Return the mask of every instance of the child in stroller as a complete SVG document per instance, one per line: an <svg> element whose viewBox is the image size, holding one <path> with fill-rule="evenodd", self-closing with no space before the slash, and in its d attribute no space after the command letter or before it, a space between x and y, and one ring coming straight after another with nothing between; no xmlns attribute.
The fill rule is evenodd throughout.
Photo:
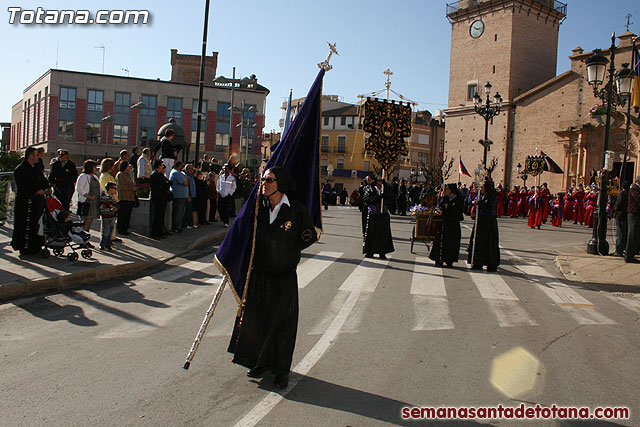
<svg viewBox="0 0 640 427"><path fill-rule="evenodd" d="M45 256L49 254L48 249L52 249L55 256L60 256L64 255L65 248L68 247L73 251L67 254L67 260L74 261L78 259L78 255L75 249L82 249L81 253L82 257L88 259L92 256L91 245L89 241L91 235L81 228L82 223L73 223L70 218L70 212L64 209L61 203L55 196L47 197L47 212L44 216Z"/></svg>

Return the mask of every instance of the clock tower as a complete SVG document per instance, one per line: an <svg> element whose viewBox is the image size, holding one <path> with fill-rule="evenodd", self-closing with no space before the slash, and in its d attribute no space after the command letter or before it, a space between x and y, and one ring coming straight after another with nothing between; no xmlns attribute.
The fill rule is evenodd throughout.
<svg viewBox="0 0 640 427"><path fill-rule="evenodd" d="M454 158L461 157L468 170L473 170L482 162L483 146L478 142L484 138L484 119L474 112L473 97L477 92L485 102L484 87L488 81L492 84L492 96L498 91L503 99L503 109L489 124L489 138L493 143L487 156L489 164L494 157L498 161L492 177L496 184L509 182L510 178L505 171L511 170L510 148L515 110L512 102L515 97L556 76L558 35L559 27L566 15L566 5L556 0L460 0L447 5L447 18L451 24L451 49L448 106L446 110L445 155Z"/></svg>

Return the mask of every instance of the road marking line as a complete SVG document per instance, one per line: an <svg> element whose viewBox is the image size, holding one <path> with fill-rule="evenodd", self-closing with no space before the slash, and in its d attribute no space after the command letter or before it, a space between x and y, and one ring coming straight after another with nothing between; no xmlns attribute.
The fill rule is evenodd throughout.
<svg viewBox="0 0 640 427"><path fill-rule="evenodd" d="M359 332L359 327L361 323L367 308L371 300L373 293L363 291L359 299L357 304L340 331L342 333L355 333Z"/></svg>
<svg viewBox="0 0 640 427"><path fill-rule="evenodd" d="M517 264L516 267L529 277L527 279L532 283L553 301L558 306L568 313L581 325L600 324L616 324L616 322L603 315L597 310L595 305L565 284L557 281L547 270L537 265L523 264Z"/></svg>
<svg viewBox="0 0 640 427"><path fill-rule="evenodd" d="M525 325L534 326L538 324L520 304L519 299L499 274L469 270L469 273L475 285L482 297L487 303L497 319L500 327L509 327Z"/></svg>
<svg viewBox="0 0 640 427"><path fill-rule="evenodd" d="M307 335L322 335L327 329L345 302L350 293L345 291L338 291L329 305L329 306L322 317L311 330Z"/></svg>
<svg viewBox="0 0 640 427"><path fill-rule="evenodd" d="M298 286L301 289L305 287L333 263L340 258L344 254L341 252L321 252L304 262L297 268Z"/></svg>
<svg viewBox="0 0 640 427"><path fill-rule="evenodd" d="M374 292L388 264L390 256L385 261L377 258L367 258L360 263L343 283L339 290L344 291L353 291L360 288L362 292Z"/></svg>
<svg viewBox="0 0 640 427"><path fill-rule="evenodd" d="M618 296L605 294L606 297L632 311L637 312L635 311L640 311L640 306L638 301Z"/></svg>
<svg viewBox="0 0 640 427"><path fill-rule="evenodd" d="M170 282L185 276L209 267L214 268L214 265L212 261L212 255L207 255L197 260L190 261L178 266L175 266L166 270L149 275L136 280L137 281L157 280ZM217 268L214 273L218 273Z"/></svg>
<svg viewBox="0 0 640 427"><path fill-rule="evenodd" d="M454 329L454 325L450 316L450 310L447 298L436 296L412 295L415 316L414 325L411 331L440 330L445 330Z"/></svg>
<svg viewBox="0 0 640 427"><path fill-rule="evenodd" d="M292 375L287 388L279 393L270 393L266 396L247 413L241 420L236 423L236 426L254 426L264 418L297 384L300 376L305 376L321 358L326 352L335 340L350 314L358 301L361 294L364 290L366 282L362 281L356 281L351 287L351 292L344 304L327 329L314 346L296 366L293 370L297 373ZM361 263L358 268L363 265Z"/></svg>
<svg viewBox="0 0 640 427"><path fill-rule="evenodd" d="M97 335L96 338L109 339L134 337L140 334L155 330L166 326L175 318L201 303L212 295L212 287L199 287L188 293L178 297L165 303L168 307L149 308L143 313L138 312L135 314L149 324L143 324L128 322L118 326L109 329ZM222 278L222 276L214 276L207 281L210 283L218 283Z"/></svg>
<svg viewBox="0 0 640 427"><path fill-rule="evenodd" d="M412 295L432 296L447 297L444 280L444 273L442 268L436 267L429 265L430 261L426 258L416 258L414 266L414 271L412 277L412 281L410 293Z"/></svg>

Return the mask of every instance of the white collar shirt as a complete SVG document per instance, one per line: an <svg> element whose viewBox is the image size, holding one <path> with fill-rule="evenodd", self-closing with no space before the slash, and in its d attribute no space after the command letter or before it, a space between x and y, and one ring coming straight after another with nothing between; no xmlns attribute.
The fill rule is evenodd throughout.
<svg viewBox="0 0 640 427"><path fill-rule="evenodd" d="M276 219L280 209L284 203L285 204L289 206L290 206L290 203L288 198L286 194L283 194L282 198L278 204L271 210L270 211L270 224L272 224L275 220Z"/></svg>

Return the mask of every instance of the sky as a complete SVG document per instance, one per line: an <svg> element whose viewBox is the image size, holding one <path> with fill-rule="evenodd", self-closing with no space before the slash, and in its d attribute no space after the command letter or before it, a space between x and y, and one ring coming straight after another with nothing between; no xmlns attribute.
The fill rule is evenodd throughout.
<svg viewBox="0 0 640 427"><path fill-rule="evenodd" d="M221 1L211 0L207 52L219 51L217 74L231 77L234 65L237 77L256 75L260 84L268 88L265 132L279 130L278 121L282 115L280 107L292 88L294 98L305 96L318 71L317 64L325 59L329 51L327 42L336 43L339 54L330 60L334 68L324 78L323 94L339 95L346 102L358 102L358 95L384 89L386 77L383 73L388 67L393 72L390 88L419 103L418 109L434 110L447 108L451 27L445 15L446 2L438 0L326 0L322 2L305 0L267 0ZM0 122L11 122L11 106L22 99L22 91L50 68L101 73L104 46L104 74L125 75L128 68L131 77L170 79L170 49L177 48L180 54L201 54L205 1L128 0L58 1L36 2L24 0L8 0L0 12L0 38L5 55L0 74ZM567 17L560 27L557 75L569 69L571 50L580 45L585 51L609 47L612 32L619 34L626 30L627 14L632 14L630 31L640 34L640 0L567 0ZM48 25L9 23L9 6L35 11L38 6L51 10L149 10L150 22L145 25Z"/></svg>

